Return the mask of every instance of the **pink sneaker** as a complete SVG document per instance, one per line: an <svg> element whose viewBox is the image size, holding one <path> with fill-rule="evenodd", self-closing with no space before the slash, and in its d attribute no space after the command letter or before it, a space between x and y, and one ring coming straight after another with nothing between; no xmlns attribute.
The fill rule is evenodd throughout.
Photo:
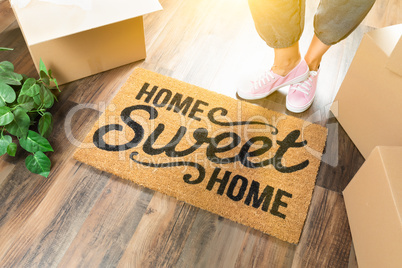
<svg viewBox="0 0 402 268"><path fill-rule="evenodd" d="M290 86L286 99L286 108L290 111L296 113L300 113L306 111L310 107L313 102L315 95L316 90L319 71L310 71L308 79L304 81Z"/></svg>
<svg viewBox="0 0 402 268"><path fill-rule="evenodd" d="M282 76L274 73L272 70L268 71L261 77L255 81L247 81L245 85L241 85L237 92L241 98L250 100L263 98L271 94L280 88L289 85L297 83L303 81L308 78L309 72L309 68L307 64L303 58L298 65L285 76Z"/></svg>

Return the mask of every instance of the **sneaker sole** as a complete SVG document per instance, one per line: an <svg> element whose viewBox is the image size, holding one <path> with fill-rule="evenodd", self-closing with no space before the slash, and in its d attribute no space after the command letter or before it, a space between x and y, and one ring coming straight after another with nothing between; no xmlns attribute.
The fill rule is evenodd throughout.
<svg viewBox="0 0 402 268"><path fill-rule="evenodd" d="M315 96L314 96L310 102L304 106L300 107L294 107L289 104L286 98L286 106L287 110L291 111L289 112L297 113L301 113L309 109L312 104L314 100Z"/></svg>
<svg viewBox="0 0 402 268"><path fill-rule="evenodd" d="M280 88L293 84L301 82L307 79L309 75L309 69L307 72L302 75L291 80L281 85L274 88L270 91L268 93L257 95L248 95L238 90L237 89L237 94L243 99L250 100L254 100L264 98L270 95L276 91Z"/></svg>

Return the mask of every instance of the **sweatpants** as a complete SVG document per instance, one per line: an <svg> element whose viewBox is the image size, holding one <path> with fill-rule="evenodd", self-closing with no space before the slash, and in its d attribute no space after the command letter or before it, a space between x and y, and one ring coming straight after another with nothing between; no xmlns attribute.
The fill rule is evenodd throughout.
<svg viewBox="0 0 402 268"><path fill-rule="evenodd" d="M304 28L305 0L248 0L249 5L251 12L257 31L267 45L273 48L283 48L290 47L299 40ZM314 32L321 42L327 45L334 45L348 36L361 22L370 10L376 0L321 0L314 17Z"/></svg>

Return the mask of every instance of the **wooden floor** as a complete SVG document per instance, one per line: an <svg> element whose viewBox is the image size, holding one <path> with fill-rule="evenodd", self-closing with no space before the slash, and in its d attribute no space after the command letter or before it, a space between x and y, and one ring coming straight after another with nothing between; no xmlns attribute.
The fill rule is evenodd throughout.
<svg viewBox="0 0 402 268"><path fill-rule="evenodd" d="M28 173L24 165L25 153L20 153L14 158L3 155L0 162L0 267L236 267L349 267L355 267L356 261L351 250L352 241L343 199L341 192L365 160L328 109L332 102L364 33L374 28L401 22L400 0L384 0L378 2L365 21L351 36L330 49L322 61L317 99L307 112L296 116L329 127L329 134L324 161L319 171L311 205L299 245L290 244L145 188L77 162L71 158L77 146L67 141L73 139L82 140L108 102L112 99L133 69L138 66L236 98L234 78L266 68L272 63L273 55L256 32L245 0L160 0L164 10L144 16L148 56L145 60L80 80L63 86L59 101L52 110L55 116L55 128L50 140L56 152L49 154L53 165L48 179ZM0 46L16 48L12 51L0 52L0 61L9 60L15 64L17 72L35 76L35 70L23 37L7 0L0 0ZM302 53L306 51L313 32L312 19L318 1L308 1L306 11L306 24L304 34L300 42ZM285 91L280 91L267 98L253 103L288 114L285 108ZM66 132L65 120L72 109L91 102L93 109L80 109L72 119L72 132Z"/></svg>

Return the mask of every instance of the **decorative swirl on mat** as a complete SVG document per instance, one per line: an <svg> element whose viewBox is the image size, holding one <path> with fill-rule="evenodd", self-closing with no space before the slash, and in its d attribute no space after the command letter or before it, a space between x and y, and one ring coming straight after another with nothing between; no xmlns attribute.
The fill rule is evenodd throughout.
<svg viewBox="0 0 402 268"><path fill-rule="evenodd" d="M211 109L208 114L208 117L211 122L218 125L222 126L226 126L245 125L253 125L251 124L258 125L265 125L270 127L274 130L270 133L274 135L278 134L278 129L274 126L273 125L262 122L256 121L247 121L227 122L222 122L218 121L214 118L214 114L220 110L221 112L221 116L226 116L228 112L225 108L220 107L216 107L216 108Z"/></svg>
<svg viewBox="0 0 402 268"><path fill-rule="evenodd" d="M193 162L183 161L173 162L154 164L156 163L148 163L139 161L133 158L140 153L136 152L132 152L130 155L130 159L139 164L150 167L162 168L166 167L187 166L194 167L198 170L199 174L198 178L194 180L190 180L192 176L191 174L185 174L183 177L184 182L188 183L189 184L197 184L201 182L202 182L205 177L205 168L199 164Z"/></svg>

